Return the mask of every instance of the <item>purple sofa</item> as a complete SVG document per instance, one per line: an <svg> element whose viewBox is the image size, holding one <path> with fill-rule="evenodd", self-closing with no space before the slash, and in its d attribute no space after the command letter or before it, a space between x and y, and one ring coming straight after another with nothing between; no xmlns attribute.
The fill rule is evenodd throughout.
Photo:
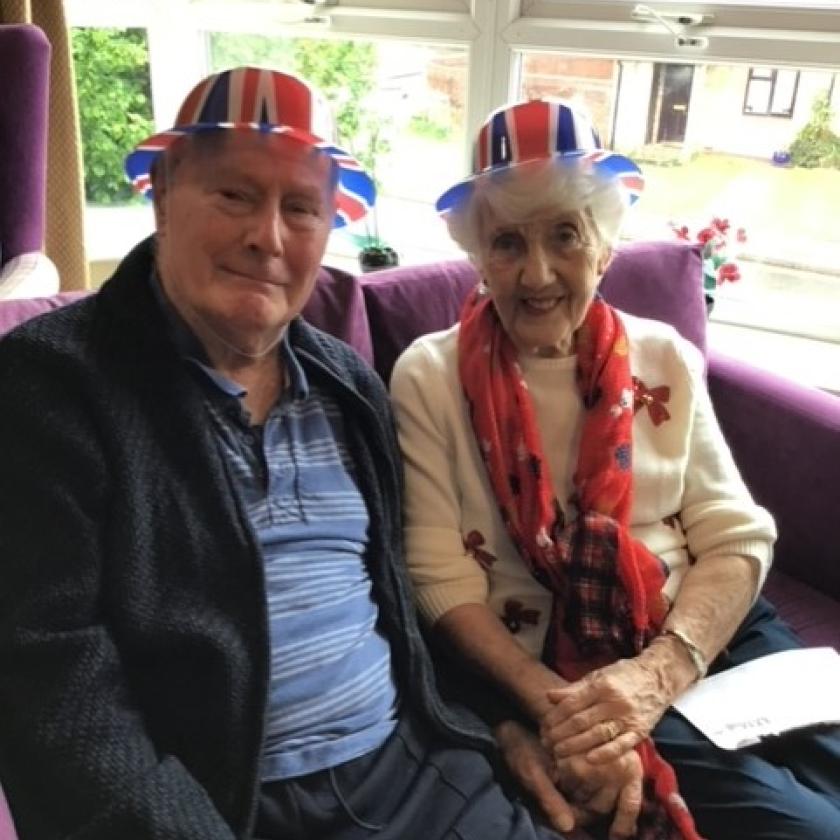
<svg viewBox="0 0 840 840"><path fill-rule="evenodd" d="M764 591L808 644L840 646L840 541L834 526L840 519L840 493L836 492L837 466L840 462L840 400L711 352L708 357L708 382L718 415L746 481L757 499L775 514L780 533L775 562ZM477 279L473 267L464 260L401 268L358 277L333 269L322 269L314 293L303 313L311 322L348 342L387 379L398 355L417 335L450 326L457 318L462 301ZM706 316L700 281L700 253L692 246L677 242L628 244L619 248L600 289L609 302L636 314L668 321L705 352ZM0 302L0 335L29 318L74 301L85 293L66 293L49 298ZM2 806L0 801L0 840L14 836L4 832Z"/></svg>

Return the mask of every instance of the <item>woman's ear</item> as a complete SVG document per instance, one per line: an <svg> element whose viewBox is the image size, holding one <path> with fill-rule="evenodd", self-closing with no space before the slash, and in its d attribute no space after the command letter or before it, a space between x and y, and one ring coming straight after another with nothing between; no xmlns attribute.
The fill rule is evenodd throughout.
<svg viewBox="0 0 840 840"><path fill-rule="evenodd" d="M490 293L490 289L486 277L486 272L481 261L480 260L477 255L469 254L469 258L477 272L478 278L477 286L481 295L486 295Z"/></svg>
<svg viewBox="0 0 840 840"><path fill-rule="evenodd" d="M605 273L612 259L612 247L605 245L600 250L600 252L596 262L597 275L601 276Z"/></svg>

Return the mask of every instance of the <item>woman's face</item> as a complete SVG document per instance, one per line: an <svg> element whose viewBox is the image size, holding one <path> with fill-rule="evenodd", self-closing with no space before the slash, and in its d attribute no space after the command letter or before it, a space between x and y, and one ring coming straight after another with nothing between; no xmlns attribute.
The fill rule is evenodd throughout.
<svg viewBox="0 0 840 840"><path fill-rule="evenodd" d="M601 243L594 225L587 214L581 211L541 211L522 221L513 223L501 220L491 208L486 208L480 230L479 268L490 293L502 324L520 352L535 355L570 355L574 349L574 334L583 321L610 257L610 249Z"/></svg>

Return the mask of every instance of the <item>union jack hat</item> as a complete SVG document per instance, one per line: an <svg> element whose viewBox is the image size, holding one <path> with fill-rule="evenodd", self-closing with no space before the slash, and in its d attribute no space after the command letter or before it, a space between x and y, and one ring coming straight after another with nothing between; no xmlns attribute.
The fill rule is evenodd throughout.
<svg viewBox="0 0 840 840"><path fill-rule="evenodd" d="M636 201L644 187L644 179L638 166L628 158L602 148L599 136L587 115L570 103L559 100L534 100L504 107L493 112L481 128L474 150L472 175L444 192L436 202L436 210L442 215L461 205L472 195L477 180L528 162L545 159L554 159L560 164L590 167L600 177L617 181L629 206Z"/></svg>
<svg viewBox="0 0 840 840"><path fill-rule="evenodd" d="M156 157L183 136L210 130L247 130L285 135L326 153L337 165L336 213L333 226L338 228L363 217L374 204L376 191L372 180L354 158L333 144L334 131L329 107L325 99L314 89L297 77L274 70L252 67L241 67L213 74L197 84L186 97L179 111L173 128L154 135L141 142L125 159L125 170L136 191L151 198L150 170Z"/></svg>

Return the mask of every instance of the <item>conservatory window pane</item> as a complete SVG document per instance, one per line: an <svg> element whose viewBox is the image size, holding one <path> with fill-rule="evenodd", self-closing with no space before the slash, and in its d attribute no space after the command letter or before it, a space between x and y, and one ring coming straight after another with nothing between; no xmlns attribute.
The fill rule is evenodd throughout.
<svg viewBox="0 0 840 840"><path fill-rule="evenodd" d="M745 107L744 112L758 114L765 114L769 111L772 88L772 80L760 78L753 76L748 81Z"/></svg>
<svg viewBox="0 0 840 840"><path fill-rule="evenodd" d="M375 217L332 235L326 261L357 271L356 254L365 237L377 236L397 251L402 263L423 262L458 254L432 204L438 195L462 177L467 61L466 49L381 40L285 38L225 32L208 32L212 71L247 63L254 63L300 74L323 92L331 102L336 117L339 145L358 159L376 180L379 194Z"/></svg>
<svg viewBox="0 0 840 840"><path fill-rule="evenodd" d="M771 113L779 115L792 115L799 75L797 71L783 70L778 70L776 74L775 84L770 109Z"/></svg>
<svg viewBox="0 0 840 840"><path fill-rule="evenodd" d="M113 256L114 247L126 251L152 229L152 211L148 203L133 192L124 172L123 163L127 150L154 132L147 31L141 28L110 28L77 27L70 29L80 121L83 158L88 258L94 260Z"/></svg>
<svg viewBox="0 0 840 840"><path fill-rule="evenodd" d="M716 217L730 222L726 247L716 255L737 263L741 279L717 285L717 271L712 273L712 335L733 326L816 340L834 347L834 360L840 355L840 198L840 68L787 70L776 71L777 101L792 105L791 119L743 113L745 88L752 82L754 107L768 111L771 68L753 68L768 79L751 78L749 66L716 64L692 65L601 58L553 53L523 53L517 92L522 99L534 93L570 97L588 108L606 146L626 154L640 164L646 179L646 190L629 217L624 235L637 240L675 237L674 228L686 226L693 238ZM833 372L827 369L811 372L818 383L840 391L840 371ZM755 361L776 365L763 346ZM746 240L739 242L738 229L745 230Z"/></svg>

